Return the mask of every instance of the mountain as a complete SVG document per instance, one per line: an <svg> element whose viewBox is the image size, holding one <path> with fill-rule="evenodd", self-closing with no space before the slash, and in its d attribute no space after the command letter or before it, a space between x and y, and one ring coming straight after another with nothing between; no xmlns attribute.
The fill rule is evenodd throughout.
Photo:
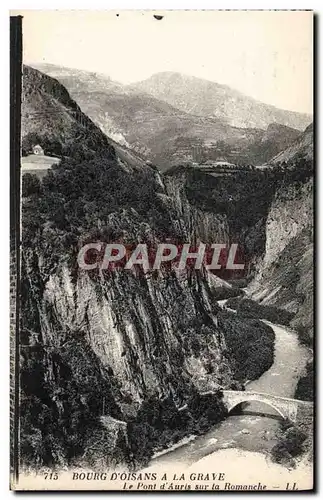
<svg viewBox="0 0 323 500"><path fill-rule="evenodd" d="M22 104L24 153L28 154L36 139L46 154L54 154L62 160L40 180L23 177L20 315L21 352L20 435L21 463L32 468L51 466L97 470L118 469L143 470L155 452L175 443L189 435L203 433L226 417L227 411L223 403L223 389L243 389L246 381L256 379L271 366L274 356L274 336L271 328L257 320L222 310L216 300L243 293L233 285L225 283L203 266L200 270L189 267L181 271L176 266L158 270L93 269L88 272L78 266L79 251L88 243L123 243L132 246L140 242L154 248L159 242L172 241L180 246L183 242L238 243L243 247L248 275L256 271L260 287L263 269L271 269L284 248L304 229L307 222L308 195L307 178L294 177L298 173L278 170L240 172L235 176L212 177L195 168L183 166L164 175L152 166L145 164L135 152L107 137L80 108L60 82L34 69L25 67ZM282 285L283 307L289 308L288 291L293 293L292 313L298 315L303 298L304 279L295 278L290 266L287 292ZM268 299L270 279L270 275L264 282ZM242 131L232 128L239 137Z"/></svg>
<svg viewBox="0 0 323 500"><path fill-rule="evenodd" d="M78 156L84 157L96 155L102 155L114 158L119 162L125 162L134 167L142 167L145 163L136 152L106 136L102 131L87 115L83 113L78 105L71 97L63 85L53 78L35 69L25 65L23 69L23 92L24 100L22 108L22 154L26 155L31 153L33 146L40 144L46 155L61 157L67 156L72 157Z"/></svg>
<svg viewBox="0 0 323 500"><path fill-rule="evenodd" d="M23 70L23 102L21 118L22 152L26 155L32 151L32 147L39 144L46 154L61 156L70 154L73 149L85 153L105 151L114 156L114 151L106 137L96 125L83 113L78 105L73 101L65 88L56 80L31 67L24 65Z"/></svg>
<svg viewBox="0 0 323 500"><path fill-rule="evenodd" d="M252 141L251 139L244 153L247 158L247 162L257 166L268 161L276 154L291 145L296 139L300 137L302 133L298 130L276 123L271 123L264 132L257 137ZM243 159L242 150L240 153Z"/></svg>
<svg viewBox="0 0 323 500"><path fill-rule="evenodd" d="M297 130L277 123L271 123L268 127L263 136L261 140L255 145L254 150L251 145L251 151L259 161L258 165L262 159L266 161L272 158L277 152L281 151L286 148L296 140L300 137L301 133Z"/></svg>
<svg viewBox="0 0 323 500"><path fill-rule="evenodd" d="M294 140L290 146L283 150L273 158L270 162L276 164L282 162L296 162L302 159L313 162L314 145L313 144L313 123L311 123L299 137Z"/></svg>
<svg viewBox="0 0 323 500"><path fill-rule="evenodd" d="M271 123L267 131L253 128L239 128L229 125L225 119L203 116L187 113L132 86L123 86L103 75L70 68L65 68L47 64L37 67L61 82L66 87L83 111L113 140L142 156L146 160L150 160L164 170L175 164L195 161L200 162L207 160L225 160L237 163L262 164L292 142L298 136L298 131ZM196 149L202 150L200 156L195 156Z"/></svg>
<svg viewBox="0 0 323 500"><path fill-rule="evenodd" d="M41 64L33 66L50 76L57 79L67 88L71 95L79 104L84 112L94 120L108 136L123 145L130 146L134 149L147 155L152 155L149 146L158 132L157 128L162 126L162 120L171 122L178 117L185 114L180 112L171 106L150 96L133 91L122 85L113 81L106 75L70 68L62 67L50 64Z"/></svg>
<svg viewBox="0 0 323 500"><path fill-rule="evenodd" d="M149 79L131 85L132 88L151 95L158 99L168 103L185 112L206 117L212 117L224 120L232 126L241 127L266 129L270 124L276 122L283 125L302 130L310 123L313 118L309 115L280 109L256 100L226 86L210 81L174 72L163 72L152 75Z"/></svg>

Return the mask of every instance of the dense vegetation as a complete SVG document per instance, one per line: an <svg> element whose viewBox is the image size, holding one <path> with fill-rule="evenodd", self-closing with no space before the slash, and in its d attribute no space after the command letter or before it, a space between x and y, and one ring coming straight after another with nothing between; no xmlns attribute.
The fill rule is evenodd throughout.
<svg viewBox="0 0 323 500"><path fill-rule="evenodd" d="M38 144L41 145L45 155L49 156L70 158L76 156L83 157L96 151L100 154L100 150L103 152L108 149L112 152L111 147L105 138L94 130L91 134L85 127L78 130L77 126L75 126L74 134L78 134L77 138L71 140L62 135L59 139L48 130L44 129L41 133L32 131L25 134L22 140L22 156L26 156L33 153L33 147Z"/></svg>
<svg viewBox="0 0 323 500"><path fill-rule="evenodd" d="M313 323L310 327L302 325L296 325L296 329L298 336L300 342L304 345L311 348L313 347ZM310 319L312 318L307 318Z"/></svg>
<svg viewBox="0 0 323 500"><path fill-rule="evenodd" d="M295 398L306 401L314 401L314 372L313 361L309 361L306 366L306 373L299 379L295 393Z"/></svg>
<svg viewBox="0 0 323 500"><path fill-rule="evenodd" d="M239 288L234 286L229 287L223 286L218 286L220 287L215 287L211 289L212 296L215 301L222 300L224 300L242 295L243 295L243 291Z"/></svg>
<svg viewBox="0 0 323 500"><path fill-rule="evenodd" d="M240 316L247 318L252 318L256 319L259 318L264 319L273 323L284 325L289 325L290 321L294 316L294 314L287 311L274 306L268 306L260 304L250 299L244 298L233 298L228 300L226 304L229 308L236 310Z"/></svg>
<svg viewBox="0 0 323 500"><path fill-rule="evenodd" d="M272 449L270 453L271 458L274 462L279 463L288 467L295 467L296 464L295 459L302 454L305 450L304 443L307 439L307 435L299 427L288 421L283 421L281 425L279 441Z"/></svg>
<svg viewBox="0 0 323 500"><path fill-rule="evenodd" d="M162 238L170 232L172 227L171 217L160 199L155 195L162 189L157 181L155 171L149 167L135 172L135 177L117 164L114 158L107 156L94 156L89 153L82 160L77 158L62 160L61 164L52 168L45 177L40 185L38 180L29 174L23 176L22 192L26 197L23 207L23 242L26 248L32 248L35 244L39 245L44 253L45 261L50 269L67 256L74 257L85 241L115 241L124 235L130 239L124 242L134 243L141 236L145 242L148 224L151 229L151 237Z"/></svg>
<svg viewBox="0 0 323 500"><path fill-rule="evenodd" d="M232 312L223 311L218 314L218 325L223 333L229 357L233 365L234 378L239 381L244 382L257 379L263 373L269 369L273 362L274 356L274 346L275 336L272 329L259 320L245 318L239 314L232 313Z"/></svg>
<svg viewBox="0 0 323 500"><path fill-rule="evenodd" d="M221 401L221 392L211 394L201 395L194 389L188 401L181 409L177 408L172 398L168 398L161 400L158 396L154 396L146 400L142 405L135 418L131 419L128 424L130 448L133 455L140 464L147 464L153 452L163 449L171 444L176 443L184 437L193 434L197 435L202 433L209 429L211 425L219 422L225 417L226 411Z"/></svg>
<svg viewBox="0 0 323 500"><path fill-rule="evenodd" d="M35 466L63 466L75 462L76 457L82 456L87 449L94 431L99 434L98 439L101 448L105 455L105 467L117 463L121 452L127 460L125 442L123 451L111 447L111 439L100 423L98 417L107 413L118 419L122 418L122 414L116 402L119 390L108 367L103 367L84 338L81 332L70 332L66 343L57 347L44 345L35 341L28 347L22 348L20 426L21 424L20 440L21 452L25 463ZM25 310L24 320L28 314Z"/></svg>

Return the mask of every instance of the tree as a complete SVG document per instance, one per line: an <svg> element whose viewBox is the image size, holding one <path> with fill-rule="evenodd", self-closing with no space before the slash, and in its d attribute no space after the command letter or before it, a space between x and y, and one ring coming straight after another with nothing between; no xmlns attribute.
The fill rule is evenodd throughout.
<svg viewBox="0 0 323 500"><path fill-rule="evenodd" d="M40 192L40 181L36 175L28 173L27 173L23 175L22 180L22 196L25 197L31 196L33 194L39 194Z"/></svg>

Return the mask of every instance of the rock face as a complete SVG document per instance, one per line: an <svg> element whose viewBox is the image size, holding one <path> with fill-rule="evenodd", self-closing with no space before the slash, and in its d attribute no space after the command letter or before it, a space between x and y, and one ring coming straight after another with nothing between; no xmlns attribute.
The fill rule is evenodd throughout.
<svg viewBox="0 0 323 500"><path fill-rule="evenodd" d="M301 340L311 346L313 341L313 225L314 221L313 204L313 126L311 123L306 129L292 144L276 156L271 162L275 169L283 168L291 174L289 181L283 180L276 190L266 222L266 249L262 258L259 262L255 278L250 288L256 300L282 308L295 314L290 324L298 330Z"/></svg>
<svg viewBox="0 0 323 500"><path fill-rule="evenodd" d="M143 403L152 398L158 401L171 401L175 415L180 408L190 403L194 395L231 386L234 381L226 352L224 339L217 325L216 315L218 307L212 300L213 277L202 271L129 272L124 270L92 273L75 269L76 252L58 243L57 238L71 237L70 233L58 232L53 219L48 221L48 211L45 218L40 212L40 220L47 220L48 227L43 227L38 235L25 234L23 258L23 327L24 342L41 350L37 357L23 355L26 371L35 369L35 363L40 364L42 369L41 382L50 398L50 407L65 421L66 433L76 432L71 421L67 427L65 402L71 389L55 394L64 381L64 367L66 363L79 395L79 402L75 397L74 404L81 415L85 407L90 408L92 420L105 415L128 422L136 416ZM104 226L119 232L130 241L141 237L148 241L156 240L156 227L135 210L123 210L109 214ZM172 219L174 234L185 239L185 220L178 216ZM35 216L35 201L30 197L25 206L24 221L27 228L30 218ZM88 367L95 363L98 370L91 376L96 392L84 393L84 384L88 387ZM71 363L69 353L77 348L82 351L83 344L85 358ZM213 423L222 417L224 411L220 406L212 418ZM43 388L38 390L35 395L45 405ZM124 441L126 462L131 448ZM173 201L164 191L162 195L171 206ZM48 444L48 453L53 461L57 460ZM92 433L87 421L85 428L87 436ZM49 356L42 352L44 344L50 351ZM30 407L26 391L26 416ZM115 450L109 440L106 448ZM173 217L177 210L174 206L170 212ZM93 397L96 401L94 409L90 403ZM56 238L56 242L50 250L52 238ZM138 437L135 431L128 439ZM35 445L25 444L27 450ZM99 420L94 431L101 427ZM179 428L186 433L189 427ZM193 423L190 431L197 430ZM58 456L64 464L65 457ZM66 444L61 444L62 449L66 450ZM84 450L87 442L84 435Z"/></svg>
<svg viewBox="0 0 323 500"><path fill-rule="evenodd" d="M259 265L255 280L250 287L255 299L265 304L276 305L296 314L291 324L301 331L302 337L305 329L308 344L313 337L313 179L309 178L305 183L294 183L287 187L281 187L276 193L270 209L266 224L266 251Z"/></svg>
<svg viewBox="0 0 323 500"><path fill-rule="evenodd" d="M22 154L32 154L34 146L39 145L45 153L60 156L65 155L70 156L78 150L78 152L109 150L113 155L113 149L107 139L88 117L84 114L76 103L70 97L66 89L56 80L28 66L24 66L23 71L22 137Z"/></svg>
<svg viewBox="0 0 323 500"><path fill-rule="evenodd" d="M258 259L265 252L265 223L276 188L276 181L272 178L267 178L258 172L242 173L234 177L228 176L214 177L193 168L179 167L168 173L165 177L165 184L172 197L181 216L189 230L191 239L200 239L204 241L228 244L236 243L240 248L246 268L246 272L250 272Z"/></svg>
<svg viewBox="0 0 323 500"><path fill-rule="evenodd" d="M277 190L270 208L266 224L266 246L265 255L263 261L263 270L267 269L271 265L276 262L278 257L283 250L295 237L312 224L313 218L313 181L311 180L304 184L293 184L287 188L283 187Z"/></svg>
<svg viewBox="0 0 323 500"><path fill-rule="evenodd" d="M250 158L254 160L254 164L259 165L270 160L278 153L284 150L296 141L302 134L300 131L286 126L279 123L271 123L261 138L261 140L255 141L255 143L250 145Z"/></svg>
<svg viewBox="0 0 323 500"><path fill-rule="evenodd" d="M150 275L136 277L123 271L91 280L87 273L79 276L77 283L73 285L68 269L63 268L60 275L51 276L45 288L41 304L42 328L44 341L53 344L62 342L57 335L57 324L53 325L48 311L52 309L61 327L68 325L71 331L81 328L93 350L105 367L109 368L122 388L122 393L136 406L149 395L158 394L161 398L172 393L180 402L183 397L181 391L190 379L200 390L213 390L223 384L230 384L230 371L228 366L223 376L221 370L228 362L223 356L224 347L222 337L216 326L215 309L211 304L207 281L197 275L190 278L186 276L167 275L154 278ZM214 370L210 378L206 369L207 363L212 363Z"/></svg>
<svg viewBox="0 0 323 500"><path fill-rule="evenodd" d="M273 158L270 163L275 168L283 168L293 172L288 182L284 180L277 188L268 213L265 232L266 246L264 254L258 262L255 278L250 286L250 291L255 299L269 305L275 305L294 314L291 326L297 329L302 342L312 346L313 340L313 227L314 220L313 205L313 124L310 124L306 129L292 144Z"/></svg>

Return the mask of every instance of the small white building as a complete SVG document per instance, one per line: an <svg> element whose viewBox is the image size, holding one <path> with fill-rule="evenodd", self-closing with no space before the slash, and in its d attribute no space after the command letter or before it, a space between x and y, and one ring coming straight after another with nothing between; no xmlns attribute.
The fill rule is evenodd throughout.
<svg viewBox="0 0 323 500"><path fill-rule="evenodd" d="M44 155L44 151L42 147L39 145L35 145L33 148L33 154L38 155Z"/></svg>

